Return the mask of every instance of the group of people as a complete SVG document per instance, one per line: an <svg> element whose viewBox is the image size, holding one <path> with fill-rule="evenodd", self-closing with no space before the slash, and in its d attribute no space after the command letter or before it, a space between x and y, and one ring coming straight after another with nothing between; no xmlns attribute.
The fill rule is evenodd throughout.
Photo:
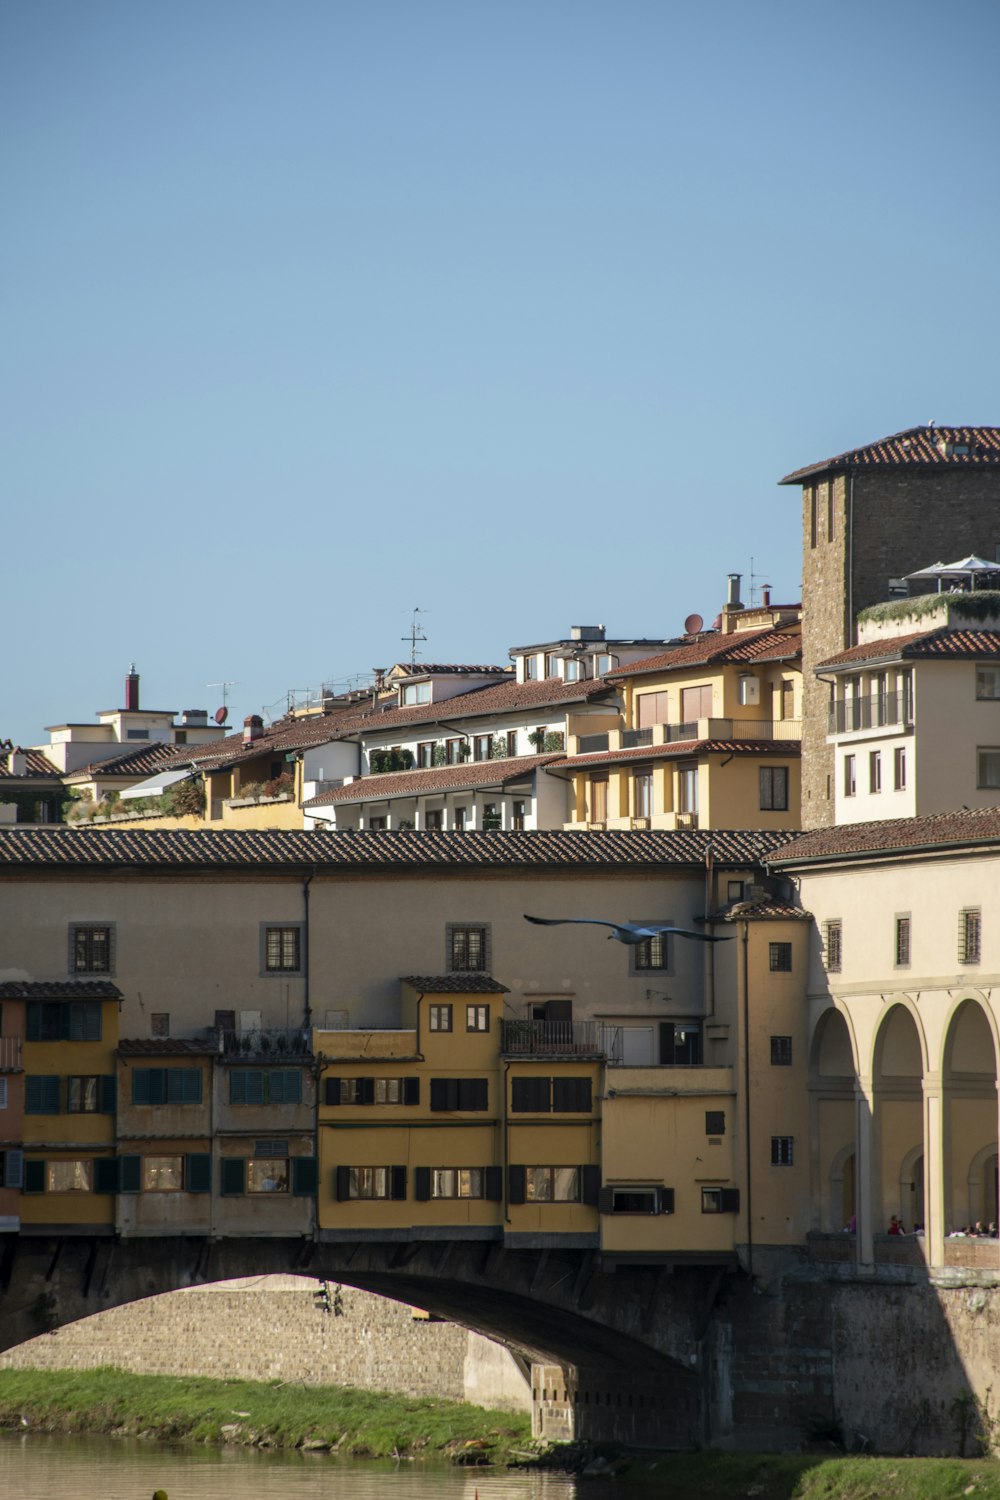
<svg viewBox="0 0 1000 1500"><path fill-rule="evenodd" d="M968 1238L998 1238L998 1227L996 1221L991 1221L988 1225L984 1225L980 1220L974 1224L948 1231L947 1238L963 1237Z"/></svg>

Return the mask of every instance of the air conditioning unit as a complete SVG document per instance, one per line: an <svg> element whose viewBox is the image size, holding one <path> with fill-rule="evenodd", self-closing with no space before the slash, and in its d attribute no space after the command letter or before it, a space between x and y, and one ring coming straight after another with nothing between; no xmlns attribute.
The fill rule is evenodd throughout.
<svg viewBox="0 0 1000 1500"><path fill-rule="evenodd" d="M739 697L740 706L758 706L760 702L760 683L758 678L752 674L741 674L738 681Z"/></svg>

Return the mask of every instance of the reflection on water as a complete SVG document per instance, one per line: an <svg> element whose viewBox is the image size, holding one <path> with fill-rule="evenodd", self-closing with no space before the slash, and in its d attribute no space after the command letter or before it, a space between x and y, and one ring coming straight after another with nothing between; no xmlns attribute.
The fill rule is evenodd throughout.
<svg viewBox="0 0 1000 1500"><path fill-rule="evenodd" d="M165 1490L170 1500L346 1500L474 1500L478 1491L479 1500L576 1500L576 1483L565 1476L537 1473L481 1471L385 1461L351 1463L323 1454L268 1454L244 1449L178 1448L134 1441L76 1437L53 1437L0 1433L0 1496L10 1500L149 1500L156 1488ZM586 1482L586 1500L603 1500L612 1488L598 1480Z"/></svg>

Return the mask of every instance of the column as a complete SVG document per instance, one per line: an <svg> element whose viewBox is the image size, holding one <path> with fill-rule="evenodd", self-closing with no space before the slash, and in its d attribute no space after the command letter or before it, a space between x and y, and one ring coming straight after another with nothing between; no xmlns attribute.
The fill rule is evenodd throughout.
<svg viewBox="0 0 1000 1500"><path fill-rule="evenodd" d="M874 1236L880 1196L880 1174L876 1154L875 1125L875 1101L872 1080L858 1078L855 1091L855 1188L857 1223L856 1257L859 1265L874 1265Z"/></svg>
<svg viewBox="0 0 1000 1500"><path fill-rule="evenodd" d="M940 1074L927 1074L923 1081L925 1249L929 1266L944 1265L944 1245L946 1226L945 1203L946 1098L942 1085Z"/></svg>

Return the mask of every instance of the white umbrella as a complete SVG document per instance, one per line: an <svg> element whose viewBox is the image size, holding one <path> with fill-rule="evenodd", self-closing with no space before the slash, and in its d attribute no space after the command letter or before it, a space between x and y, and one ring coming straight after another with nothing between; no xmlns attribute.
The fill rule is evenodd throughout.
<svg viewBox="0 0 1000 1500"><path fill-rule="evenodd" d="M994 578L1000 574L1000 563L993 563L975 555L970 555L951 564L938 563L905 576L909 580L936 579L940 593L945 579L970 580L974 586L976 578L984 575Z"/></svg>

